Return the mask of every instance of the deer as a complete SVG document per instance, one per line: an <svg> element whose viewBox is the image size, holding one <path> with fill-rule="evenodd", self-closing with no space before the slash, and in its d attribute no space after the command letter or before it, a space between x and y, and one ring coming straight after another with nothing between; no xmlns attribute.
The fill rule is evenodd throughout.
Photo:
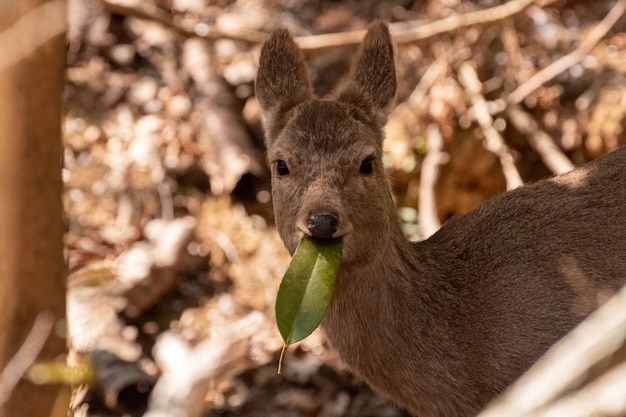
<svg viewBox="0 0 626 417"><path fill-rule="evenodd" d="M388 25L382 21L372 22L352 62L349 74L330 97L315 97L303 54L286 28L276 29L262 47L255 87L261 109L271 181L275 225L285 246L292 254L304 234L317 239L343 239L343 252L334 295L322 324L326 336L352 372L413 415L423 417L465 417L474 415L532 365L551 346L626 283L626 148L622 148L568 173L526 185L498 195L467 214L448 220L428 239L413 243L404 236L394 203L391 186L382 162L385 123L396 94L394 49Z"/></svg>

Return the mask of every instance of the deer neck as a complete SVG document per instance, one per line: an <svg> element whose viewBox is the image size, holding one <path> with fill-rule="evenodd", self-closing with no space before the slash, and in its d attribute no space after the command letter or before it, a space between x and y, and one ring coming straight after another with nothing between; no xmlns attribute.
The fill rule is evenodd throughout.
<svg viewBox="0 0 626 417"><path fill-rule="evenodd" d="M385 393L391 393L401 406L415 403L415 396L424 396L424 404L435 404L439 384L453 384L462 370L456 365L462 361L456 355L457 350L446 312L451 300L441 296L439 276L434 266L439 260L431 247L426 254L419 244L410 243L404 236L398 223L385 238L380 239L380 255L364 264L342 266L338 278L334 297L324 322L324 328L330 340L344 361L360 376L376 389ZM425 410L410 410L415 413ZM443 405L447 399L441 399Z"/></svg>

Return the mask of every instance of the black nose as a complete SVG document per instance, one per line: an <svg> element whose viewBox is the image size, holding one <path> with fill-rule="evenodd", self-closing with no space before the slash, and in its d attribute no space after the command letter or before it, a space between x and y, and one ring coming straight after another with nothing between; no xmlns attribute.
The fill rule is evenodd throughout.
<svg viewBox="0 0 626 417"><path fill-rule="evenodd" d="M307 226L310 233L312 237L323 238L331 238L337 230L339 222L339 218L335 214L327 213L314 213L309 216L307 222Z"/></svg>

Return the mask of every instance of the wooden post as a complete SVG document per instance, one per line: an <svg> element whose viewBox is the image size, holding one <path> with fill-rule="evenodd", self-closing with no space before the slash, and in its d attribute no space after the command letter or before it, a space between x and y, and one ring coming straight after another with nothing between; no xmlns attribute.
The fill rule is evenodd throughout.
<svg viewBox="0 0 626 417"><path fill-rule="evenodd" d="M30 332L38 316L53 317L53 323L62 325L65 318L65 267L63 253L62 178L62 157L61 124L65 58L66 0L4 0L0 6L0 125L0 382L6 391L8 380L21 378L21 370L30 363L19 363L24 350L16 356ZM9 396L0 402L0 417L18 416L51 416L60 391L58 386L35 385L22 379L15 387L11 387ZM54 326L36 360L54 360L63 357L66 347L65 335L57 330L64 326Z"/></svg>

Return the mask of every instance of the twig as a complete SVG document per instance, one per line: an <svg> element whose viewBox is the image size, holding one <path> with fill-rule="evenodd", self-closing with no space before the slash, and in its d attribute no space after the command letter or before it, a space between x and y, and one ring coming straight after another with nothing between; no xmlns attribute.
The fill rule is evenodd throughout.
<svg viewBox="0 0 626 417"><path fill-rule="evenodd" d="M399 103L392 111L389 120L397 119L404 120L411 115L415 114L415 107L422 103L428 92L440 76L445 73L448 68L448 64L445 58L440 56L432 63L420 78L419 82L409 96L406 101Z"/></svg>
<svg viewBox="0 0 626 417"><path fill-rule="evenodd" d="M508 66L507 71L512 71L512 78L515 80L516 84L524 82L532 75L529 69L524 68L523 64L524 60L520 45L518 34L514 26L513 22L509 20L503 24L501 37L503 49L509 58L510 65Z"/></svg>
<svg viewBox="0 0 626 417"><path fill-rule="evenodd" d="M480 24L486 24L505 19L522 11L530 5L535 3L548 4L554 0L539 2L535 0L513 0L504 4L486 9L459 14L424 24L422 20L396 23L390 24L390 30L395 44L408 43L431 38L446 33L452 32L462 28ZM307 36L295 38L298 44L303 50L312 50L360 43L365 35L365 30L361 31L356 31Z"/></svg>
<svg viewBox="0 0 626 417"><path fill-rule="evenodd" d="M586 39L573 51L538 72L508 95L507 100L509 105L519 104L528 96L544 84L579 62L586 57L603 37L604 37L626 10L626 0L619 0L600 23L596 25Z"/></svg>
<svg viewBox="0 0 626 417"><path fill-rule="evenodd" d="M439 35L457 30L464 27L495 22L509 17L522 11L531 4L546 5L555 0L512 0L504 4L486 9L456 15L424 24L422 20L390 24L393 40L397 43L408 43L431 38ZM104 0L105 9L113 13L156 21L186 37L198 37L212 41L220 39L228 39L244 41L257 44L263 42L268 38L265 33L252 30L235 33L228 33L220 30L213 26L204 25L202 32L184 26L175 20L171 14L146 2L139 2L130 5L122 0ZM360 43L364 37L366 30L353 31L296 37L296 41L302 50L311 51L347 45L354 45Z"/></svg>
<svg viewBox="0 0 626 417"><path fill-rule="evenodd" d="M408 98L408 99L400 103L393 109L389 119L391 121L400 120L406 122L406 120L413 120L416 116L416 107L423 103L428 92L442 74L445 74L448 68L447 60L440 56L430 65L426 71L420 78L420 80Z"/></svg>
<svg viewBox="0 0 626 417"><path fill-rule="evenodd" d="M560 174L571 171L575 166L570 160L556 145L550 136L541 129L532 117L518 106L515 105L508 109L507 114L510 121L519 132L526 135L530 144L540 156L548 168L555 174Z"/></svg>
<svg viewBox="0 0 626 417"><path fill-rule="evenodd" d="M236 264L240 264L241 262L237 249L228 235L221 231L213 228L206 228L207 233L207 237L215 243L221 248L225 255L228 261L231 265Z"/></svg>
<svg viewBox="0 0 626 417"><path fill-rule="evenodd" d="M533 367L516 382L508 392L477 417L497 417L504 416L511 417L536 416L536 412L553 402L580 382L590 369L623 348L626 336L626 286L571 332L549 350ZM597 411L607 404L593 403ZM586 415L620 415L619 413L613 414L591 413ZM615 368L617 372L622 373L624 368ZM613 387L620 396L621 389ZM613 376L606 375L606 379L612 380ZM625 386L622 379L621 390ZM588 389L597 389L590 385ZM594 391L588 391L584 396ZM584 393L585 388L579 393ZM553 414L561 416L565 414Z"/></svg>
<svg viewBox="0 0 626 417"><path fill-rule="evenodd" d="M507 185L507 189L512 189L522 185L523 181L514 163L514 159L508 147L498 132L493 126L493 121L488 109L486 100L482 94L482 86L473 67L467 63L463 63L459 69L459 80L464 87L468 91L476 116L477 120L485 135L485 148L497 155L500 160Z"/></svg>
<svg viewBox="0 0 626 417"><path fill-rule="evenodd" d="M155 21L185 37L197 37L212 41L223 39L227 39L243 41L258 44L262 43L268 38L265 33L253 30L246 30L245 32L231 33L225 32L219 29L214 26L202 25L200 31L195 28L186 27L182 24L176 21L175 17L171 14L147 2L133 2L132 5L122 0L104 0L105 9L112 13L126 16Z"/></svg>
<svg viewBox="0 0 626 417"><path fill-rule="evenodd" d="M0 405L4 404L8 400L19 381L33 363L43 348L47 339L50 334L55 323L55 319L51 312L44 311L38 315L26 339L17 352L6 366L0 375Z"/></svg>
<svg viewBox="0 0 626 417"><path fill-rule="evenodd" d="M412 107L422 102L426 96L429 90L442 73L448 68L448 63L445 59L439 58L432 63L420 79L419 83L417 85L406 101L407 104Z"/></svg>
<svg viewBox="0 0 626 417"><path fill-rule="evenodd" d="M601 376L596 380L583 388L569 396L558 401L541 412L535 417L579 417L602 416L626 416L626 363L622 363Z"/></svg>
<svg viewBox="0 0 626 417"><path fill-rule="evenodd" d="M157 190L161 204L161 217L165 220L170 221L174 220L174 204L172 192L172 188L169 182L162 182L157 186Z"/></svg>
<svg viewBox="0 0 626 417"><path fill-rule="evenodd" d="M445 156L442 151L443 145L442 135L437 124L432 123L427 127L427 153L421 165L420 181L418 199L418 221L423 238L427 238L436 232L442 226L437 215L435 193L436 182L439 175L439 166L445 161Z"/></svg>
<svg viewBox="0 0 626 417"><path fill-rule="evenodd" d="M500 5L485 9L454 15L426 24L417 24L410 22L412 28L405 30L393 30L399 26L405 26L406 23L391 25L394 41L398 43L408 43L433 37L445 33L454 31L464 27L495 22L519 13L532 4L537 0L513 0Z"/></svg>
<svg viewBox="0 0 626 417"><path fill-rule="evenodd" d="M300 48L305 51L311 51L349 45L358 45L364 38L366 30L358 30L355 31L332 33L296 37L295 40Z"/></svg>

